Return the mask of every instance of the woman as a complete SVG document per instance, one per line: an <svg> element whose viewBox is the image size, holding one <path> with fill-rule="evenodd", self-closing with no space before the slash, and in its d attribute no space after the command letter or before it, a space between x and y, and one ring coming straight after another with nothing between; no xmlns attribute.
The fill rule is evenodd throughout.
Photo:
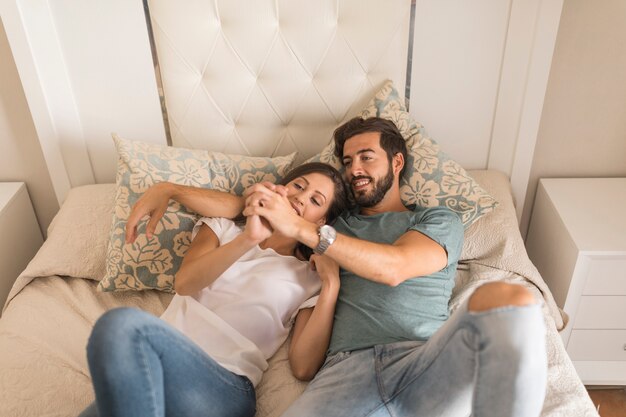
<svg viewBox="0 0 626 417"><path fill-rule="evenodd" d="M259 216L249 216L243 230L230 220L220 218L200 220L194 230L194 238L175 279L176 296L160 319L136 309L122 308L107 312L96 323L88 344L88 359L97 400L80 415L85 416L254 416L256 407L254 387L260 380L268 360L285 340L296 317L289 357L294 375L310 380L321 365L330 336L334 308L339 288L338 267L331 259L313 254L310 261L317 274L306 261L310 250L270 229ZM280 204L290 208L289 215L297 215L321 225L333 221L347 206L344 183L336 169L321 163L309 163L292 170L277 188Z"/></svg>

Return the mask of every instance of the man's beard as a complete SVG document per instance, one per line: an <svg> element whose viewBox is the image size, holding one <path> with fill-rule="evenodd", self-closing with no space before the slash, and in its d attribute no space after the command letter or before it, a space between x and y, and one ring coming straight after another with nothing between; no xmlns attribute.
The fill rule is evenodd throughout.
<svg viewBox="0 0 626 417"><path fill-rule="evenodd" d="M351 186L351 190L356 203L361 207L372 207L381 202L388 190L393 186L394 176L391 166L385 176L379 180L374 181L372 177L361 176L357 176L352 179L353 182L359 179L370 179L370 184L373 184L373 189L368 193L355 192Z"/></svg>

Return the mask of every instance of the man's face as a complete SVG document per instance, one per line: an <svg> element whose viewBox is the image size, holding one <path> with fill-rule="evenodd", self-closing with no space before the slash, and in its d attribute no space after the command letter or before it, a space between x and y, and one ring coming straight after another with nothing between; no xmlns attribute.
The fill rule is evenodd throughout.
<svg viewBox="0 0 626 417"><path fill-rule="evenodd" d="M392 185L395 177L391 165L388 160L386 152L380 146L380 132L367 132L350 137L344 144L343 161L346 179L358 205L362 207L372 207L380 203Z"/></svg>

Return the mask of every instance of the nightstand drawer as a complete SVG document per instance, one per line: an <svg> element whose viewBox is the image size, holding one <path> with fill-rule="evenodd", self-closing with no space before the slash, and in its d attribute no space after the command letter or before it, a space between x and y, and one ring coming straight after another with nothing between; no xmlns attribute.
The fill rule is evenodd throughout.
<svg viewBox="0 0 626 417"><path fill-rule="evenodd" d="M623 209L626 205L626 178L560 178L562 179L540 179L526 241L529 256L546 282L559 306L569 315L570 319L560 334L578 372L586 385L626 385L626 302L626 217ZM588 196L610 195L611 204L599 204L597 199Z"/></svg>
<svg viewBox="0 0 626 417"><path fill-rule="evenodd" d="M626 361L626 330L573 330L567 348L567 350L572 360L585 361Z"/></svg>
<svg viewBox="0 0 626 417"><path fill-rule="evenodd" d="M589 267L583 291L583 295L608 295L613 296L618 295L622 295L626 296L626 258L620 257L589 257Z"/></svg>
<svg viewBox="0 0 626 417"><path fill-rule="evenodd" d="M626 296L581 296L580 302L573 326L574 329L626 329Z"/></svg>

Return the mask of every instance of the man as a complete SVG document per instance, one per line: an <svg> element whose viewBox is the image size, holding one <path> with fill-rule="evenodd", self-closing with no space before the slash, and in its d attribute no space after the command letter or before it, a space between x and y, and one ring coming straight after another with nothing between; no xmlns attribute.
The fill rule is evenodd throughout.
<svg viewBox="0 0 626 417"><path fill-rule="evenodd" d="M467 416L538 416L542 408L546 381L545 331L540 307L530 292L519 286L495 282L480 286L457 312L448 318L448 306L463 239L463 228L457 215L444 208L406 208L400 198L400 181L406 158L406 146L394 123L378 118L354 118L335 131L336 153L345 167L345 175L358 207L340 216L334 227L315 225L276 209L281 191L259 183L247 191L244 214L260 214L277 230L332 258L341 268L341 283L327 360L303 394L286 412L286 416L432 416L436 415ZM167 202L164 193L203 215L233 216L244 207L243 199L189 189L177 195L172 186L162 186L133 209L127 229L128 240L133 239L137 222L144 214L151 214L152 231ZM205 198L223 198L221 212L199 203Z"/></svg>

